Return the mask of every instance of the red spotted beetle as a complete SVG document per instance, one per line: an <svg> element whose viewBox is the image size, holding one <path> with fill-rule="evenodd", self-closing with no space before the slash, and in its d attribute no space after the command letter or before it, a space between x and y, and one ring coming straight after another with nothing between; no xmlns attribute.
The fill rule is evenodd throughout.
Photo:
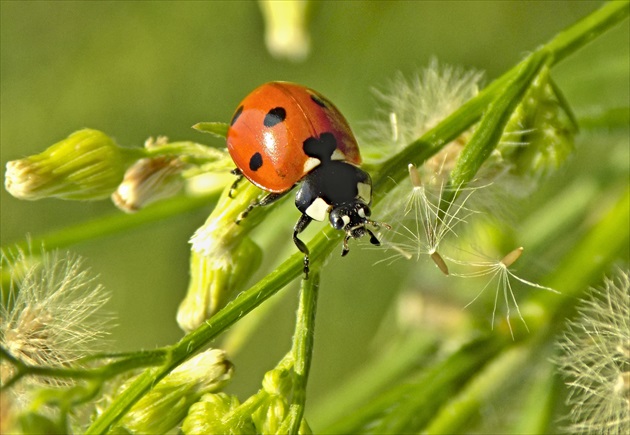
<svg viewBox="0 0 630 435"><path fill-rule="evenodd" d="M383 224L370 220L371 179L368 173L359 168L361 159L357 142L345 118L330 101L317 92L301 85L285 82L269 82L255 89L240 103L232 118L227 136L227 148L237 167L232 173L239 176L232 186L233 191L243 176L269 194L250 205L242 217L255 207L270 204L292 190L297 184L301 183L294 202L302 215L294 227L293 238L295 245L304 255L304 273L308 278L309 264L309 251L306 245L298 236L312 220L323 221L328 216L330 223L335 229L344 230L346 234L343 242L342 257L349 253L348 242L350 238L359 238L366 234L370 234L370 242L376 246L381 243L367 225L377 228Z"/></svg>

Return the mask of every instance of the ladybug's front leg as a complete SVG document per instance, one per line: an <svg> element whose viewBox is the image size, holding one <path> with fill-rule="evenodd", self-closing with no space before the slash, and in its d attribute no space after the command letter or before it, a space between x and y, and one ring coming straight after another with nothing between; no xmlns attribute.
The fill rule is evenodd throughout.
<svg viewBox="0 0 630 435"><path fill-rule="evenodd" d="M304 279L308 279L309 267L309 252L308 248L305 243L298 238L298 234L305 230L310 223L313 219L304 213L294 227L293 240L298 249L304 254L304 264L303 271L305 275Z"/></svg>
<svg viewBox="0 0 630 435"><path fill-rule="evenodd" d="M250 212L255 208L261 206L265 206L271 204L286 195L288 191L287 192L275 193L270 193L264 196L262 199L254 201L248 205L246 209L242 212L240 214L234 223L239 224L241 220L245 219Z"/></svg>

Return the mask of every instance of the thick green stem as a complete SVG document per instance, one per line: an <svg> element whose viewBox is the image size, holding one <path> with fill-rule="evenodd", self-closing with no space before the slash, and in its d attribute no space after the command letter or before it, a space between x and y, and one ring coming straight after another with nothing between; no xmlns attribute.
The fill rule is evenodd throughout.
<svg viewBox="0 0 630 435"><path fill-rule="evenodd" d="M481 120L470 140L462 150L455 166L450 176L449 185L440 199L440 208L437 219L440 223L459 194L473 179L483 164L495 149L501 138L508 121L528 90L544 64L548 62L549 56L547 50L539 50L527 58L513 80L509 81L498 97L490 105Z"/></svg>

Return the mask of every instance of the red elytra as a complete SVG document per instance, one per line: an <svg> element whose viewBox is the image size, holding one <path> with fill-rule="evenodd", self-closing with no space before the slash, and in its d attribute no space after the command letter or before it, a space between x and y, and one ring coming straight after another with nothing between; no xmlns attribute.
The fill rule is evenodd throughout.
<svg viewBox="0 0 630 435"><path fill-rule="evenodd" d="M232 119L227 137L227 148L236 165L247 179L260 188L269 192L280 193L288 191L316 166L321 162L305 153L303 147L305 141L310 138L318 138L323 133L330 133L335 137L337 146L332 156L332 160L342 160L358 166L361 162L360 152L355 138L345 118L332 103L318 92L303 86L286 82L269 82L255 89L240 103Z"/></svg>

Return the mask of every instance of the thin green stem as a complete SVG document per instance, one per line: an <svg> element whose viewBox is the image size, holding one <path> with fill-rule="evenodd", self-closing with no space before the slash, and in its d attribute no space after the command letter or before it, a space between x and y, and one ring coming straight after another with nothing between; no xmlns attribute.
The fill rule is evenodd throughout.
<svg viewBox="0 0 630 435"><path fill-rule="evenodd" d="M533 380L528 386L528 390L522 406L522 411L520 417L511 428L510 433L552 433L551 423L554 421L553 411L558 395L558 378L554 369L554 365L549 360L537 361Z"/></svg>
<svg viewBox="0 0 630 435"><path fill-rule="evenodd" d="M179 196L156 204L134 214L127 214L117 213L99 218L51 232L38 237L25 240L11 244L7 244L2 247L2 252L12 252L17 250L34 255L41 254L43 249L50 250L62 248L80 243L88 240L92 240L140 227L164 219L177 216L204 207L212 207L218 199L219 191L200 196Z"/></svg>
<svg viewBox="0 0 630 435"><path fill-rule="evenodd" d="M552 64L556 64L593 40L627 17L630 13L630 1L626 0L614 0L605 4L600 8L558 34L545 46L553 55L553 60Z"/></svg>
<svg viewBox="0 0 630 435"><path fill-rule="evenodd" d="M319 288L319 270L312 270L308 280L303 279L297 314L297 320L292 349L293 363L293 368L295 375L291 407L290 425L288 433L297 434L303 417L306 398L306 390L313 352L316 313Z"/></svg>
<svg viewBox="0 0 630 435"><path fill-rule="evenodd" d="M41 376L58 378L79 379L96 379L105 380L131 370L161 365L168 359L168 349L157 349L150 351L144 351L131 353L123 359L105 364L98 367L60 367L38 366L26 364L13 356L4 348L0 346L0 357L10 362L16 369L16 373L3 384L1 389L4 390L8 389L19 380L26 376Z"/></svg>

